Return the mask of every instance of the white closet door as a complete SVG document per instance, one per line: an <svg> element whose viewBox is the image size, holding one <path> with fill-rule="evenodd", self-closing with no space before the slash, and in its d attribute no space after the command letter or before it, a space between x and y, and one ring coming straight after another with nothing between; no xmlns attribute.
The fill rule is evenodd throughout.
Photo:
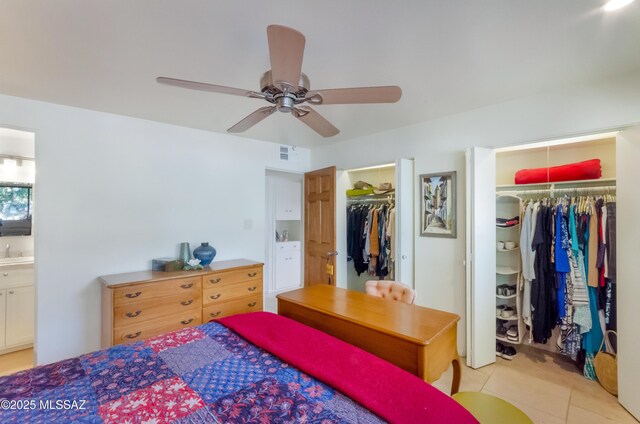
<svg viewBox="0 0 640 424"><path fill-rule="evenodd" d="M397 248L396 257L396 271L395 280L399 281L411 287L415 287L414 280L414 183L413 160L407 159L399 159L396 164L396 244Z"/></svg>
<svg viewBox="0 0 640 424"><path fill-rule="evenodd" d="M616 148L617 202L616 226L617 230L617 295L618 357L619 401L631 414L640 420L640 397L638 393L638 383L640 379L640 367L637 362L640 357L640 337L638 337L638 305L640 305L640 285L638 281L640 274L640 262L638 258L638 214L640 210L640 192L638 188L640 181L640 125L619 132L617 137Z"/></svg>
<svg viewBox="0 0 640 424"><path fill-rule="evenodd" d="M466 313L467 329L467 365L473 368L478 368L495 362L495 326L496 232L495 228L496 206L496 162L494 150L474 147L466 151L466 266L466 285L467 307Z"/></svg>

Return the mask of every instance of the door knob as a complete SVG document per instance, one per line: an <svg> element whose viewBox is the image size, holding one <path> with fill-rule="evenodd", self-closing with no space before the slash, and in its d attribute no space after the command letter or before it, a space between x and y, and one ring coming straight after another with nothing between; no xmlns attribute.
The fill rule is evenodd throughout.
<svg viewBox="0 0 640 424"><path fill-rule="evenodd" d="M338 252L336 251L329 251L331 252L327 252L327 256L329 257L334 256L338 256Z"/></svg>

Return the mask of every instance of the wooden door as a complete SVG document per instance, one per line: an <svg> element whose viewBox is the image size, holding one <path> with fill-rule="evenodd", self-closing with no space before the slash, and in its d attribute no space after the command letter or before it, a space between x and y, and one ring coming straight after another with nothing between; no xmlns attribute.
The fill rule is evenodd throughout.
<svg viewBox="0 0 640 424"><path fill-rule="evenodd" d="M304 221L305 240L304 251L304 285L324 284L335 285L336 245L335 197L336 175L336 167L330 167L324 169L313 171L305 174L304 197L305 216Z"/></svg>

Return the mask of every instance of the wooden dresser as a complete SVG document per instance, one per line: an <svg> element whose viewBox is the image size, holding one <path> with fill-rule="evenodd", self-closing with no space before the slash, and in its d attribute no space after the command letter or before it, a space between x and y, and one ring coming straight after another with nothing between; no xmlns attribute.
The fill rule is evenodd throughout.
<svg viewBox="0 0 640 424"><path fill-rule="evenodd" d="M122 343L139 341L160 334L186 327L198 325L216 318L246 312L259 311L263 310L263 264L243 259L213 262L209 268L203 270L170 272L145 271L102 276L98 278L102 285L102 348Z"/></svg>

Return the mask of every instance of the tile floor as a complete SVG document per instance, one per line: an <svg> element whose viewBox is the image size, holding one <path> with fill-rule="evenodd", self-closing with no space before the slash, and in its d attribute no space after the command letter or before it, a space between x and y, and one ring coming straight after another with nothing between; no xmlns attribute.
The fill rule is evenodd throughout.
<svg viewBox="0 0 640 424"><path fill-rule="evenodd" d="M616 397L609 394L596 382L590 381L577 372L571 361L559 355L528 347L520 347L518 356L510 361L498 357L496 363L476 370L464 366L460 391L480 391L497 396L506 400L522 410L537 424L573 424L638 423L617 401ZM450 370L433 385L448 394L451 385L452 371Z"/></svg>
<svg viewBox="0 0 640 424"><path fill-rule="evenodd" d="M32 368L34 363L33 349L31 348L0 355L0 376L8 375L21 370Z"/></svg>

